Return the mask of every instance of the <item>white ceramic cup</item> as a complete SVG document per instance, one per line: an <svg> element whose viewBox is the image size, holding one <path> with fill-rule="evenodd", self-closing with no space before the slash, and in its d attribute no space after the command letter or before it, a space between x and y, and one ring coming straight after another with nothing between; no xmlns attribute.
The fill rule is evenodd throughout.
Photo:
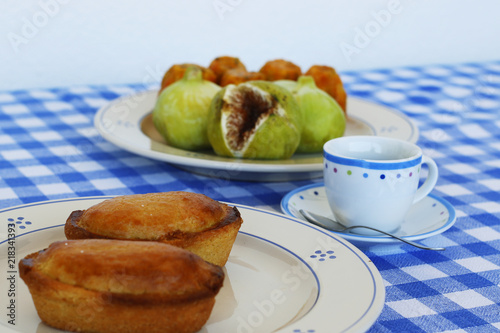
<svg viewBox="0 0 500 333"><path fill-rule="evenodd" d="M409 142L391 138L371 136L347 136L328 141L324 146L324 180L326 193L330 207L336 218L343 226L365 225L388 232L395 232L399 228L412 205L427 196L436 184L438 176L438 169L435 162L430 158L424 155L419 147ZM418 187L422 163L428 165L428 175L422 186ZM356 233L374 234L370 231L364 232L360 229L356 229Z"/></svg>

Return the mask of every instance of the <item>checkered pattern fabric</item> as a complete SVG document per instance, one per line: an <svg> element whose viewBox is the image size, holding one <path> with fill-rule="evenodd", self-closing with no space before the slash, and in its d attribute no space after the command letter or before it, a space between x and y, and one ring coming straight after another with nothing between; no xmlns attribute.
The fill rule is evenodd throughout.
<svg viewBox="0 0 500 333"><path fill-rule="evenodd" d="M448 247L445 252L431 252L404 245L389 253L365 252L381 271L387 290L386 306L370 332L497 332L500 328L500 62L489 62L443 66L414 67L341 73L349 94L397 109L409 116L420 128L419 146L440 166L440 177L433 193L448 200L457 210L457 222L452 228L440 235L426 239L423 243ZM302 181L271 183L235 181L205 177L185 172L166 163L144 158L120 149L102 139L93 126L93 118L97 110L115 98L151 88L143 85L121 85L117 86L87 86L52 89L0 92L0 208L31 202L77 196L116 195L162 191L183 190L204 193L215 199L279 211L280 200L288 192L312 181Z"/></svg>

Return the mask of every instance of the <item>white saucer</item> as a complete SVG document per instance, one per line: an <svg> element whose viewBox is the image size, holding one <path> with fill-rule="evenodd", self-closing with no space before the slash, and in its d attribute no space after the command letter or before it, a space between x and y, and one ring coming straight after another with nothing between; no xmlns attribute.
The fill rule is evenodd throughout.
<svg viewBox="0 0 500 333"><path fill-rule="evenodd" d="M419 202L413 205L406 217L401 227L395 234L403 237L409 240L421 240L442 233L451 227L456 221L456 217L455 210L449 202L442 198L431 194ZM328 204L323 183L318 183L305 186L292 191L285 195L281 202L281 208L284 213L291 216L305 221L305 218L299 213L299 209L304 209L325 216L332 218L334 217ZM357 234L354 232L349 234L339 233L335 233L359 247L369 247L382 244L404 244L393 238L384 235L378 236L369 236Z"/></svg>

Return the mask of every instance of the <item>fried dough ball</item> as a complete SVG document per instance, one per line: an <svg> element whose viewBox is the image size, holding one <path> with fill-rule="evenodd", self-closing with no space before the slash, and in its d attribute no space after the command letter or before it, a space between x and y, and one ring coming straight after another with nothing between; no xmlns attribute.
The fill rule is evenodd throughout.
<svg viewBox="0 0 500 333"><path fill-rule="evenodd" d="M217 83L220 83L220 81L225 72L232 69L238 69L246 71L246 67L239 59L239 58L227 56L216 57L210 64L209 67L215 74L217 79Z"/></svg>
<svg viewBox="0 0 500 333"><path fill-rule="evenodd" d="M188 67L193 66L200 68L202 71L202 76L204 80L210 81L216 83L216 76L211 69L207 68L194 64L184 63L186 64L176 64L170 67L166 72L162 80L160 92L171 84L179 80L183 77L185 72Z"/></svg>
<svg viewBox="0 0 500 333"><path fill-rule="evenodd" d="M346 112L346 101L347 95L344 89L343 84L340 77L337 73L334 68L328 66L314 65L304 74L307 75L312 76L318 88L322 89L335 99L342 109Z"/></svg>
<svg viewBox="0 0 500 333"><path fill-rule="evenodd" d="M259 72L248 72L244 70L238 69L232 69L225 72L221 78L220 82L220 86L224 87L230 84L237 84L249 81L260 80L265 80L265 75Z"/></svg>
<svg viewBox="0 0 500 333"><path fill-rule="evenodd" d="M259 71L265 75L267 81L286 80L297 80L302 73L301 68L293 63L282 59L276 59L278 60L267 61L264 65Z"/></svg>

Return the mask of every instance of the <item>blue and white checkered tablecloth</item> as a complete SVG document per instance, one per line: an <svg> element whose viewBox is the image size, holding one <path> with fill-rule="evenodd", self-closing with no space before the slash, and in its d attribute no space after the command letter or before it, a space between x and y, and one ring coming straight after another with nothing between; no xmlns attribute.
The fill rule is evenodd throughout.
<svg viewBox="0 0 500 333"><path fill-rule="evenodd" d="M449 201L457 211L457 223L441 235L432 237L432 242L447 247L445 252L424 251L405 245L390 253L365 252L379 269L386 285L386 305L370 332L500 332L500 62L477 63L403 68L341 73L349 94L395 108L409 116L419 126L420 134L418 144L440 167L440 177L433 193ZM208 193L215 199L279 211L280 201L286 193L311 182L303 181L270 183L217 180L185 172L168 164L134 155L103 140L93 126L93 118L97 110L115 98L151 88L141 85L91 86L0 92L0 208L38 201L70 197L127 194L179 190Z"/></svg>

